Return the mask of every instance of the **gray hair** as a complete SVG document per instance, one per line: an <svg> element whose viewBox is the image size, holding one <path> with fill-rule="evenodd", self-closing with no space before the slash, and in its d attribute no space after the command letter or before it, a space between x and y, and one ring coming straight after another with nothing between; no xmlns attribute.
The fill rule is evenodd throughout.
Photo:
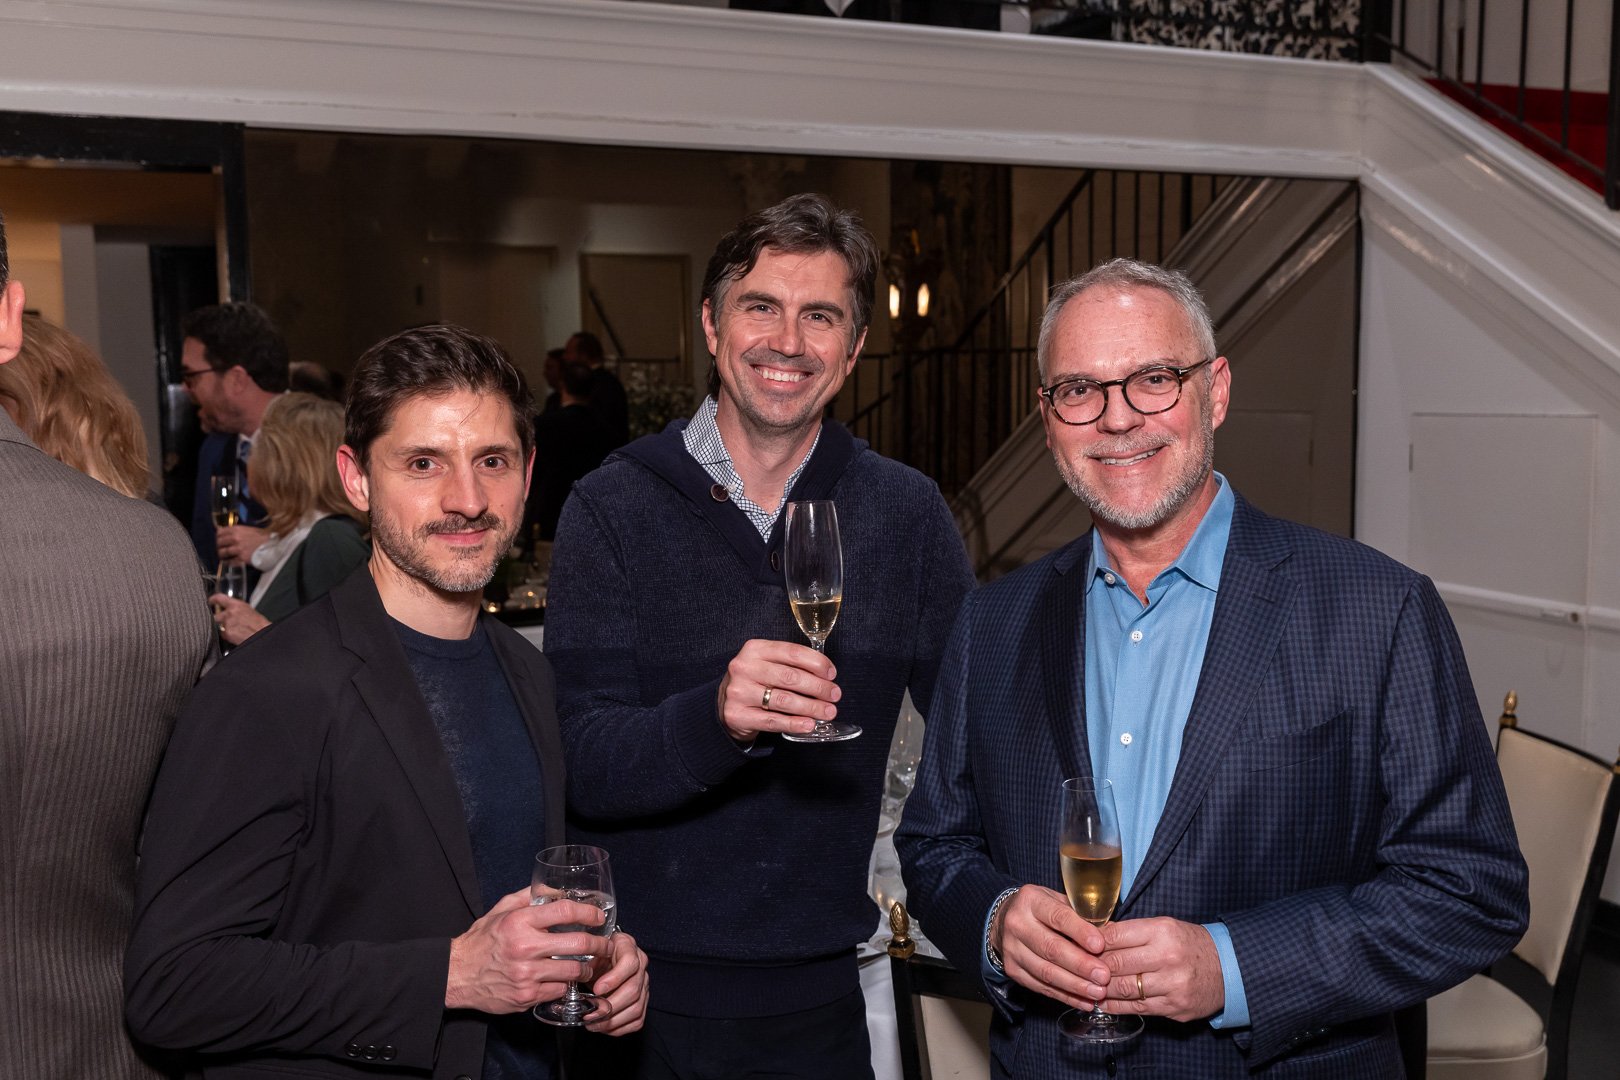
<svg viewBox="0 0 1620 1080"><path fill-rule="evenodd" d="M1185 313L1201 353L1197 360L1212 359L1217 355L1213 322L1201 292L1184 272L1128 258L1114 258L1054 287L1050 294L1039 332L1037 358L1041 381L1045 382L1053 333L1061 312L1068 302L1086 290L1098 287L1121 289L1155 288L1167 294Z"/></svg>

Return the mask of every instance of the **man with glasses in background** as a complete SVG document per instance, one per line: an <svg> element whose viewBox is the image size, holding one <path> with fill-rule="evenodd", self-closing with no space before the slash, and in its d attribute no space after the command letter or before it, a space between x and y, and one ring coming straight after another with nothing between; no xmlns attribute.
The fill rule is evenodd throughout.
<svg viewBox="0 0 1620 1080"><path fill-rule="evenodd" d="M1382 1079L1403 1075L1391 1014L1457 983L1507 953L1527 925L1526 876L1495 761L1451 620L1429 580L1358 543L1264 515L1213 470L1213 432L1227 416L1232 380L1201 295L1182 273L1118 259L1054 289L1039 335L1040 411L1058 469L1095 521L1090 533L969 597L947 649L918 778L897 838L912 907L929 935L957 965L983 973L994 1004L993 1076L1029 1078L1126 1073L1236 1080L1266 1066L1282 1075ZM1099 930L1072 911L1059 882L1059 802L1066 776L1112 780L1124 857L1116 920ZM1130 1043L1086 1043L1060 1031L1059 1014L1100 1003L1105 1011L1148 1018L1144 1034Z"/></svg>
<svg viewBox="0 0 1620 1080"><path fill-rule="evenodd" d="M254 550L265 541L264 512L248 490L245 466L265 411L272 400L288 389L289 367L287 344L267 313L251 303L227 303L199 308L184 317L180 382L197 407L200 424L208 434L199 451L196 492L191 525L192 540L204 567L210 570L222 559L248 564ZM239 524L217 529L211 515L210 479L217 475L234 475L240 500Z"/></svg>

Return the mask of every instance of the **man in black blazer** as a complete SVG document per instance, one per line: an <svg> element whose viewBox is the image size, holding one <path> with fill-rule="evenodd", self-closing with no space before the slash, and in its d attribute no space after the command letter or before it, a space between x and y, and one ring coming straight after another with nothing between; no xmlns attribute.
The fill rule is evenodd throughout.
<svg viewBox="0 0 1620 1080"><path fill-rule="evenodd" d="M600 909L566 900L530 907L528 886L536 850L563 842L564 778L549 664L517 634L480 612L480 593L519 526L532 456L531 399L521 376L497 344L456 327L409 330L373 346L356 369L337 466L351 501L372 516L373 558L330 594L252 638L205 678L182 716L156 785L144 840L136 923L126 965L126 1015L137 1040L188 1053L187 1067L205 1077L392 1076L551 1078L556 1070L551 1033L525 1010L561 995L568 980L592 978L613 1012L590 1029L617 1035L639 1028L646 998L645 957L626 934L603 941L584 929L604 923ZM553 957L597 954L596 963Z"/></svg>

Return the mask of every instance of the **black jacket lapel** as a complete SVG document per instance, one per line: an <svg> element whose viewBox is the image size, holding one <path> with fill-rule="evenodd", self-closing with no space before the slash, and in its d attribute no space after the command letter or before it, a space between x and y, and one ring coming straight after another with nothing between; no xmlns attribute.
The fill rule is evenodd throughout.
<svg viewBox="0 0 1620 1080"><path fill-rule="evenodd" d="M463 809L452 771L397 634L388 618L367 567L363 566L331 592L342 645L362 661L352 680L373 720L378 725L411 784L451 867L470 913L477 917L484 910Z"/></svg>

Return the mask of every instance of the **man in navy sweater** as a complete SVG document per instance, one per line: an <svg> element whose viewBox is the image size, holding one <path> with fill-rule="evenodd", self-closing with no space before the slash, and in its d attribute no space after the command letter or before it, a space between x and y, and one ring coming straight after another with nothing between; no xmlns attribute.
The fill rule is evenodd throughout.
<svg viewBox="0 0 1620 1080"><path fill-rule="evenodd" d="M714 365L709 396L693 418L630 445L578 483L557 528L545 647L556 669L574 836L613 852L620 909L645 946L656 991L644 1030L601 1075L622 1078L773 1076L846 1079L872 1075L854 947L877 925L866 881L889 742L905 690L926 713L945 637L972 577L960 536L933 482L876 454L823 414L857 360L868 323L877 264L875 244L856 218L818 196L802 194L746 219L720 242L705 276L701 317ZM831 499L838 509L845 564L845 604L823 655L806 646L791 617L780 568L784 502ZM864 728L862 737L832 744L782 740L834 716Z"/></svg>

